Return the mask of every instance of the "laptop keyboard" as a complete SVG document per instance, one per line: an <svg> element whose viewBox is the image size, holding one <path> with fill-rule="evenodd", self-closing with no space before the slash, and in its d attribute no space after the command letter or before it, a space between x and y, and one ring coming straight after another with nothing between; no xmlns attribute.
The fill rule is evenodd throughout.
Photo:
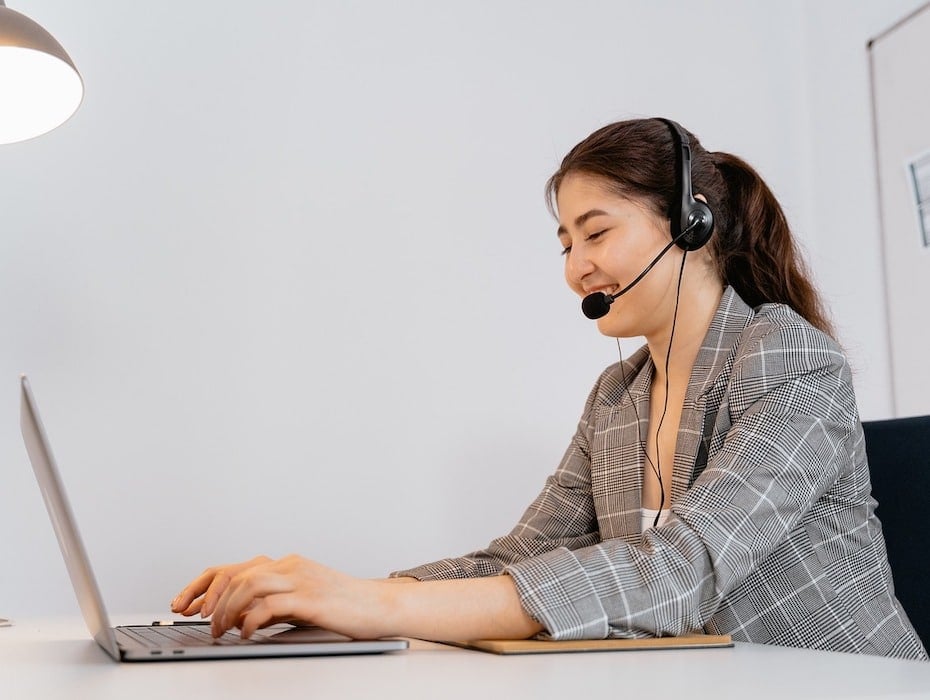
<svg viewBox="0 0 930 700"><path fill-rule="evenodd" d="M194 646L232 645L250 643L240 638L237 632L229 631L219 638L214 640L210 631L210 624L200 625L157 626L149 627L120 627L116 629L118 633L143 646L154 649L168 647L185 646L189 647Z"/></svg>

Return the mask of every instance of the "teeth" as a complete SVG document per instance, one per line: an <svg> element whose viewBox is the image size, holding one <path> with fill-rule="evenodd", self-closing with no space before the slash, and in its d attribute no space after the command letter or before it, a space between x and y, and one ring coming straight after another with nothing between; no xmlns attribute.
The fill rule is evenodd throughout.
<svg viewBox="0 0 930 700"><path fill-rule="evenodd" d="M615 285L609 287L601 288L597 288L587 293L601 293L607 295L611 295L615 293L619 288L619 287Z"/></svg>

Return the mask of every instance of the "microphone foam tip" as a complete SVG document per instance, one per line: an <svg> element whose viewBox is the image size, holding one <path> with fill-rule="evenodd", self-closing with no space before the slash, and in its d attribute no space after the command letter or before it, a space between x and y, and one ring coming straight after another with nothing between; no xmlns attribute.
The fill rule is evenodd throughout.
<svg viewBox="0 0 930 700"><path fill-rule="evenodd" d="M582 302L582 310L585 316L593 321L606 315L613 300L612 298L602 292L596 292L586 296Z"/></svg>

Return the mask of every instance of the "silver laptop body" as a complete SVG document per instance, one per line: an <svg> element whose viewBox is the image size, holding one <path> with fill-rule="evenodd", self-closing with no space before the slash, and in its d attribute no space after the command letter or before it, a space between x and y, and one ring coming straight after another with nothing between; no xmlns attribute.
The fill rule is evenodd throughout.
<svg viewBox="0 0 930 700"><path fill-rule="evenodd" d="M21 379L21 428L26 447L86 624L95 641L113 658L119 661L158 661L379 653L408 648L407 640L353 640L340 634L319 628L305 628L280 625L259 631L249 640L242 641L231 631L218 640L210 639L209 625L184 623L169 625L161 624L112 627L59 475L28 379L24 374Z"/></svg>

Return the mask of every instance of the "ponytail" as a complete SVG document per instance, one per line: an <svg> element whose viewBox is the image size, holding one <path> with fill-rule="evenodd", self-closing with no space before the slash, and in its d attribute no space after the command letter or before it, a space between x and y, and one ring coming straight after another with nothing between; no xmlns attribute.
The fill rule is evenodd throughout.
<svg viewBox="0 0 930 700"><path fill-rule="evenodd" d="M792 235L782 208L769 188L755 170L746 162L734 155L717 152L709 155L726 188L726 196L714 209L718 219L717 235L711 239L711 251L721 277L752 307L771 302L786 304L823 332L832 336L833 330L820 298L810 281L808 271Z"/></svg>

